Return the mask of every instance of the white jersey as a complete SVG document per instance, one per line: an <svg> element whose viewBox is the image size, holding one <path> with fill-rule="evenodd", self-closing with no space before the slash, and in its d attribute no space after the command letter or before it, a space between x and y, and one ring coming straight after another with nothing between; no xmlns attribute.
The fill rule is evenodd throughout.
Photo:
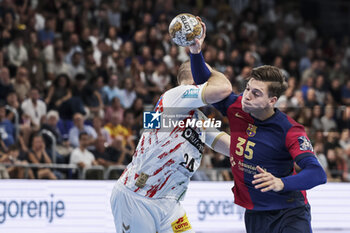
<svg viewBox="0 0 350 233"><path fill-rule="evenodd" d="M166 132L158 129L151 130L143 133L133 156L133 160L127 167L120 178L118 182L125 185L127 188L140 195L151 198L169 198L177 200L181 200L186 192L190 178L198 168L200 164L205 141L205 133L202 128L190 127L181 127L177 126ZM160 98L155 109L163 113L168 108L178 108L179 114L184 114L188 115L187 119L206 120L205 115L195 108L206 105L203 98L203 91L208 83L200 85L182 85L167 91ZM186 112L180 112L187 108Z"/></svg>

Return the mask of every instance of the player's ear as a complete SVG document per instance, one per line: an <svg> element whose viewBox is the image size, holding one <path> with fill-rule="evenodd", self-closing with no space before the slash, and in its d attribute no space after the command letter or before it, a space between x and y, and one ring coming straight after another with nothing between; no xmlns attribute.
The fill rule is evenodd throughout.
<svg viewBox="0 0 350 233"><path fill-rule="evenodd" d="M278 99L276 96L272 96L274 97L271 97L269 103L271 107L275 107L274 106L276 103Z"/></svg>

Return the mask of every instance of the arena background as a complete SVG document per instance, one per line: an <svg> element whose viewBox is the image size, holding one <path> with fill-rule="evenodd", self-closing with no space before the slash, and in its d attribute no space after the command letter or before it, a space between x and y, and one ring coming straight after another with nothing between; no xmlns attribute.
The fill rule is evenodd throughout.
<svg viewBox="0 0 350 233"><path fill-rule="evenodd" d="M203 52L206 62L226 75L237 93L243 91L246 76L252 68L264 64L274 65L282 69L288 80L289 87L285 95L280 98L277 107L304 125L319 161L327 172L328 183L307 192L312 209L314 232L350 232L350 185L350 138L349 134L350 118L350 43L349 39L350 19L350 2L345 0L301 0L297 1L267 0L92 0L1 0L0 8L0 179L0 214L0 232L113 232L113 222L109 205L109 195L114 182L129 163L143 127L143 112L152 109L161 93L176 85L176 76L179 65L189 59L187 50L172 43L168 33L168 25L175 15L186 12L200 16L207 26L207 38ZM194 227L199 232L244 232L241 209L233 204L232 185L228 159L206 148L200 170L195 175L183 204ZM81 169L69 159L78 145L77 128L83 128L91 136L89 148L98 164L87 169ZM228 123L215 109L207 107L202 110L209 116L223 121L222 130L228 131ZM47 154L46 159L39 161L34 157L39 153ZM43 173L37 171L47 167Z"/></svg>

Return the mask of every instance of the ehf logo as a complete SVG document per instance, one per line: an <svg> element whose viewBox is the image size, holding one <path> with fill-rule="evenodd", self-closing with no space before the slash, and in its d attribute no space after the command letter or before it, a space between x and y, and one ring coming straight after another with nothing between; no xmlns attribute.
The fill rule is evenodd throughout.
<svg viewBox="0 0 350 233"><path fill-rule="evenodd" d="M299 137L298 138L299 146L301 151L305 151L308 150L313 151L313 148L311 143L309 139L305 136L301 136Z"/></svg>
<svg viewBox="0 0 350 233"><path fill-rule="evenodd" d="M157 111L158 112L152 111L148 112L144 112L143 119L143 125L144 129L160 129L161 127L161 113Z"/></svg>

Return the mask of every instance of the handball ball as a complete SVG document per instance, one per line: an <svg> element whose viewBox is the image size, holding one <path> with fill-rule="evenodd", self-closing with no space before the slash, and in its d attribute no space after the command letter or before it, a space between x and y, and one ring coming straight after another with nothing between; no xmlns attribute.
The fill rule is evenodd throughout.
<svg viewBox="0 0 350 233"><path fill-rule="evenodd" d="M200 21L198 21L194 15L186 13L184 13L176 16L171 22L169 26L169 32L172 39L175 44L185 47L190 45L194 43L194 39L196 38L200 38L202 35L203 30Z"/></svg>

